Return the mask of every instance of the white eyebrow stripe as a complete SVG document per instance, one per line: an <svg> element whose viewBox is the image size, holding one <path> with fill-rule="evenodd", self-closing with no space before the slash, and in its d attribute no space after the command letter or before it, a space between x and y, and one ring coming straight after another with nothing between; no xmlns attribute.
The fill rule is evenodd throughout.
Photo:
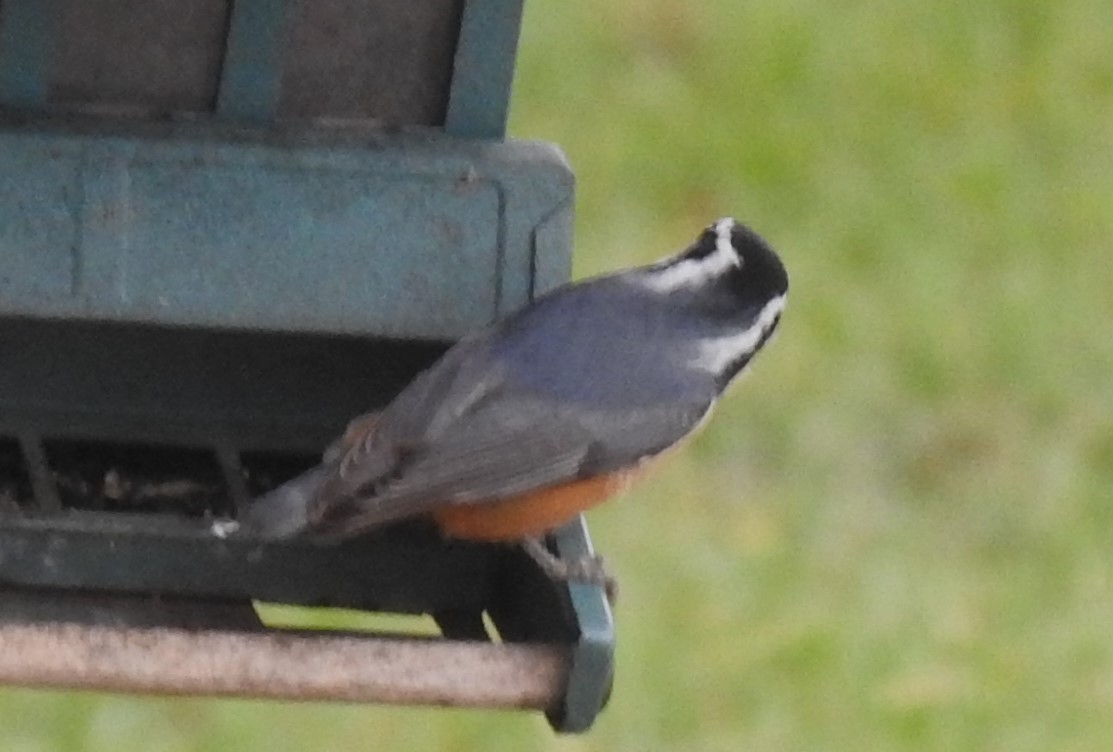
<svg viewBox="0 0 1113 752"><path fill-rule="evenodd" d="M732 232L736 224L734 220L730 218L725 218L717 221L714 225L716 236L716 249L715 254L732 261L735 266L742 266L742 259L733 248L732 239Z"/></svg>
<svg viewBox="0 0 1113 752"><path fill-rule="evenodd" d="M770 300L762 309L753 325L739 333L720 337L706 338L699 342L696 356L690 361L693 366L712 373L720 373L738 359L753 352L761 340L765 337L785 308L786 296L782 294Z"/></svg>
<svg viewBox="0 0 1113 752"><path fill-rule="evenodd" d="M716 237L715 251L702 258L682 260L658 270L653 271L642 280L646 286L658 292L667 292L679 289L699 286L717 278L730 269L741 267L741 258L733 248L731 235L736 223L731 217L718 220L713 226Z"/></svg>

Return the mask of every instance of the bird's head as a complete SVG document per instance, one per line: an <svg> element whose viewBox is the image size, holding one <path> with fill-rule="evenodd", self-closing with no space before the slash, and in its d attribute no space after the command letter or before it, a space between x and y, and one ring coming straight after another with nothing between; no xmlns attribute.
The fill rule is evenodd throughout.
<svg viewBox="0 0 1113 752"><path fill-rule="evenodd" d="M788 286L787 272L774 250L755 232L732 218L723 218L711 224L683 251L648 268L645 281L649 287L676 300L678 304L697 313L708 333L700 339L697 359L700 365L729 381L765 343L778 325L786 301Z"/></svg>

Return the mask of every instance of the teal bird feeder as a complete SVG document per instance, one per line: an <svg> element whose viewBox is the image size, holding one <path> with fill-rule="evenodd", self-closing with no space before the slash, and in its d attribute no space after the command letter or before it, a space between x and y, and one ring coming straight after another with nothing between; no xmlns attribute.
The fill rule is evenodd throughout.
<svg viewBox="0 0 1113 752"><path fill-rule="evenodd" d="M213 519L236 516L250 498L309 467L350 418L382 405L456 339L568 279L572 242L573 175L557 147L504 138L522 0L321 0L301 4L284 0L1 0L0 10L0 546L0 681L13 684L128 691L539 709L563 732L588 729L606 699L612 675L613 629L607 600L598 586L553 583L513 547L452 543L404 526L337 547L301 542L257 543L214 535ZM250 604L261 602L433 615L443 634L436 638L284 630L263 625ZM553 538L562 556L584 555L591 547L582 519Z"/></svg>

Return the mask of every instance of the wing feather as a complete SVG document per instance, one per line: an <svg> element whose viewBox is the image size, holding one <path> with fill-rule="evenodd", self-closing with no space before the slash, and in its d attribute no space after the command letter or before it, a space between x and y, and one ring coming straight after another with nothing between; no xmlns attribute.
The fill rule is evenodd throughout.
<svg viewBox="0 0 1113 752"><path fill-rule="evenodd" d="M710 404L682 406L617 415L559 412L534 400L501 397L489 409L456 424L437 439L401 461L393 474L370 487L342 490L328 484L316 502L318 527L346 535L426 512L440 505L480 503L626 468L675 444L698 425Z"/></svg>
<svg viewBox="0 0 1113 752"><path fill-rule="evenodd" d="M715 400L714 385L695 382L699 388L684 394L654 381L636 402L596 400L592 370L572 369L573 382L584 384L580 391L555 392L531 371L508 367L537 359L530 346L513 358L493 351L491 332L462 341L402 391L379 417L373 428L336 458L333 471L310 503L309 520L321 531L352 533L425 512L439 505L479 503L628 467L675 444L698 425Z"/></svg>

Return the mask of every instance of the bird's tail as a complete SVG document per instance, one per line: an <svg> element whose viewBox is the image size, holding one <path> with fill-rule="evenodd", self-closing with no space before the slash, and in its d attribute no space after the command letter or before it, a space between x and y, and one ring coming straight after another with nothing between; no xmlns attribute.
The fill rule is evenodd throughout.
<svg viewBox="0 0 1113 752"><path fill-rule="evenodd" d="M321 465L311 469L252 501L240 521L240 533L254 537L271 539L292 537L307 531L309 527L309 506L327 477L327 466Z"/></svg>

